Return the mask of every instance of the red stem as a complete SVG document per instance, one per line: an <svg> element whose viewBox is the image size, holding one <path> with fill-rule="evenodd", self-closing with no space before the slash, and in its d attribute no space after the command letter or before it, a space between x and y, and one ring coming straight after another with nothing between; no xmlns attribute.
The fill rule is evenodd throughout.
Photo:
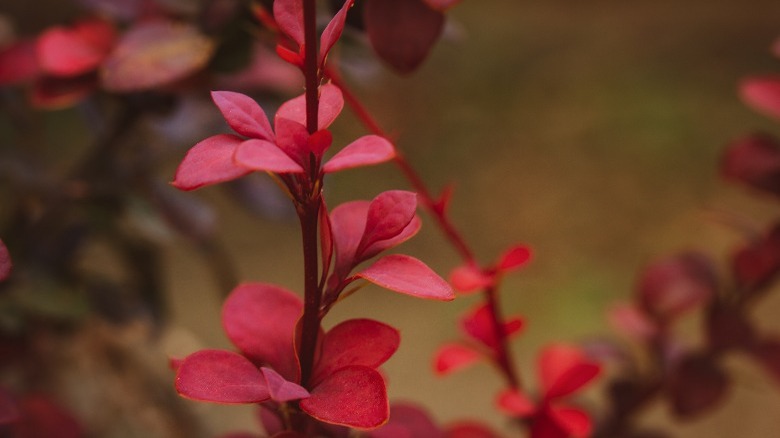
<svg viewBox="0 0 780 438"><path fill-rule="evenodd" d="M423 204L436 221L439 227L445 234L447 238L466 263L479 266L472 250L455 226L450 220L442 206L437 202L426 184L400 151L396 147L395 163L416 191ZM516 389L520 387L520 381L513 365L504 328L504 319L497 298L498 290L494 287L489 287L482 292L490 308L496 334L499 342L496 361L504 376L509 386ZM373 133L388 139L391 138L381 127L364 105L351 91L334 70L325 66L325 73L341 90L346 102L361 122Z"/></svg>

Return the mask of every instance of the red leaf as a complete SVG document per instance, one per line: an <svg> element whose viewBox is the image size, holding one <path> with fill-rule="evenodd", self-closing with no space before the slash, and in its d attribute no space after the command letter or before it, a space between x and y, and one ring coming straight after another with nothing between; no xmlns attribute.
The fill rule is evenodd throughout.
<svg viewBox="0 0 780 438"><path fill-rule="evenodd" d="M365 4L364 19L370 42L377 54L386 62L397 71L401 73L410 73L421 64L440 35L444 24L444 15L439 11L434 10L421 0L371 0Z"/></svg>
<svg viewBox="0 0 780 438"><path fill-rule="evenodd" d="M478 267L471 265L463 265L454 269L450 275L450 282L455 289L462 293L468 293L477 291L485 288L493 284L493 276L485 274Z"/></svg>
<svg viewBox="0 0 780 438"><path fill-rule="evenodd" d="M435 354L433 363L434 371L437 375L444 376L468 367L482 359L482 355L478 352L464 345L455 343L451 343L439 347Z"/></svg>
<svg viewBox="0 0 780 438"><path fill-rule="evenodd" d="M780 119L780 77L776 76L766 76L764 77L754 77L743 80L740 86L740 94L743 100L756 111L773 118Z"/></svg>
<svg viewBox="0 0 780 438"><path fill-rule="evenodd" d="M445 11L453 7L462 0L424 0L426 4L433 9L441 11Z"/></svg>
<svg viewBox="0 0 780 438"><path fill-rule="evenodd" d="M327 83L320 87L320 91L318 111L318 130L327 129L338 116L342 110L344 105L343 95L340 89L331 83ZM307 126L306 119L306 106L305 93L282 104L275 115L276 119L282 118L294 121L302 125Z"/></svg>
<svg viewBox="0 0 780 438"><path fill-rule="evenodd" d="M243 94L229 91L212 91L211 96L215 104L217 105L230 127L238 133L244 136L274 142L274 136L270 123L264 111L255 100L250 97Z"/></svg>
<svg viewBox="0 0 780 438"><path fill-rule="evenodd" d="M776 196L780 196L780 144L772 137L761 134L755 134L734 142L729 145L721 161L721 172L724 177L745 184L750 187L768 192Z"/></svg>
<svg viewBox="0 0 780 438"><path fill-rule="evenodd" d="M501 271L508 272L519 268L527 264L532 259L532 253L529 247L522 245L518 245L510 248L502 254L497 265L497 269Z"/></svg>
<svg viewBox="0 0 780 438"><path fill-rule="evenodd" d="M372 244L361 251L360 260L366 260L384 251L392 248L412 238L420 230L422 223L418 215L414 215L414 216L407 226L397 235L388 239L376 241Z"/></svg>
<svg viewBox="0 0 780 438"><path fill-rule="evenodd" d="M37 47L37 57L43 71L51 75L68 77L81 75L96 69L102 62L115 42L116 34L112 25L104 20L93 19L78 23L70 28L56 27L46 31L39 37Z"/></svg>
<svg viewBox="0 0 780 438"><path fill-rule="evenodd" d="M79 102L94 91L97 87L96 78L92 73L80 76L72 77L67 77L41 76L35 80L30 100L33 107L44 109L60 109L69 107Z"/></svg>
<svg viewBox="0 0 780 438"><path fill-rule="evenodd" d="M261 371L267 383L270 396L272 400L279 402L284 402L306 398L310 396L309 392L304 388L297 384L289 381L272 369L262 366Z"/></svg>
<svg viewBox="0 0 780 438"><path fill-rule="evenodd" d="M351 268L357 263L355 260L355 253L362 237L365 227L367 214L370 202L366 201L352 201L337 206L330 214L331 228L336 254L336 266L335 270L342 275L346 275Z"/></svg>
<svg viewBox="0 0 780 438"><path fill-rule="evenodd" d="M750 352L758 363L774 378L776 383L780 384L780 340L776 339L769 339L758 343L750 347Z"/></svg>
<svg viewBox="0 0 780 438"><path fill-rule="evenodd" d="M303 308L302 300L292 292L274 285L258 283L245 283L234 289L223 305L222 316L223 325L230 340L250 359L257 364L268 364L286 379L295 382L299 381L299 366L295 355L293 341L295 328Z"/></svg>
<svg viewBox="0 0 780 438"><path fill-rule="evenodd" d="M277 147L305 169L309 166L309 155L310 151L308 142L309 136L308 132L305 126L295 121L278 117L275 119L276 141Z"/></svg>
<svg viewBox="0 0 780 438"><path fill-rule="evenodd" d="M530 438L569 438L569 434L563 429L551 415L548 408L543 410L540 414L535 416L531 424Z"/></svg>
<svg viewBox="0 0 780 438"><path fill-rule="evenodd" d="M309 398L300 401L300 406L302 410L318 420L328 423L337 424L359 429L370 429L378 427L387 422L389 415L389 407L384 379L376 370L368 367L355 365L343 368L329 376L312 390Z"/></svg>
<svg viewBox="0 0 780 438"><path fill-rule="evenodd" d="M500 436L491 431L488 427L476 422L468 421L461 421L451 425L446 430L444 436L446 438L499 438Z"/></svg>
<svg viewBox="0 0 780 438"><path fill-rule="evenodd" d="M12 263L9 252L2 240L0 240L0 281L6 280L10 275L12 268Z"/></svg>
<svg viewBox="0 0 780 438"><path fill-rule="evenodd" d="M395 155L395 151L392 144L384 138L376 135L368 135L359 138L345 147L334 156L324 165L323 170L326 174L347 169L378 164L392 159Z"/></svg>
<svg viewBox="0 0 780 438"><path fill-rule="evenodd" d="M551 418L564 430L571 436L577 438L585 438L589 437L593 429L593 425L588 413L578 408L562 406L550 406L548 411Z"/></svg>
<svg viewBox="0 0 780 438"><path fill-rule="evenodd" d="M20 419L13 427L13 436L17 438L80 438L86 435L83 428L72 414L64 408L45 395L27 395L19 403Z"/></svg>
<svg viewBox="0 0 780 438"><path fill-rule="evenodd" d="M320 157L329 149L332 144L333 140L332 135L329 130L319 130L314 133L310 135L307 141L308 148L315 156Z"/></svg>
<svg viewBox="0 0 780 438"><path fill-rule="evenodd" d="M177 372L175 383L176 389L179 394L190 399L222 403L255 403L267 400L269 396L269 391L264 378L262 374L255 365L242 355L232 352L217 350L202 350L187 356L180 365Z"/></svg>
<svg viewBox="0 0 780 438"><path fill-rule="evenodd" d="M31 80L35 78L40 72L40 68L36 52L37 42L32 40L24 40L13 44L0 50L0 86L5 85L11 85Z"/></svg>
<svg viewBox="0 0 780 438"><path fill-rule="evenodd" d="M402 233L415 216L417 205L417 195L412 192L396 190L382 192L372 200L368 208L365 228L356 253L358 258L363 259L362 255L365 249L377 242L393 238Z"/></svg>
<svg viewBox="0 0 780 438"><path fill-rule="evenodd" d="M745 292L752 293L762 288L775 279L780 269L780 224L776 224L770 229L769 233L739 250L732 259L732 267L736 278L741 285L745 287Z"/></svg>
<svg viewBox="0 0 780 438"><path fill-rule="evenodd" d="M108 91L123 92L139 91L170 84L186 77L205 67L215 49L215 43L192 25L161 21L145 21L135 25L124 34L113 51L103 64L101 71L101 78L103 85Z"/></svg>
<svg viewBox="0 0 780 438"><path fill-rule="evenodd" d="M182 190L192 190L205 186L232 180L248 174L252 170L236 164L233 158L238 146L244 141L235 135L220 134L206 139L198 143L189 150L177 170L172 184Z"/></svg>
<svg viewBox="0 0 780 438"><path fill-rule="evenodd" d="M320 62L324 63L326 56L341 36L345 25L348 10L352 7L354 0L345 0L343 5L326 27L321 36L320 53Z"/></svg>
<svg viewBox="0 0 780 438"><path fill-rule="evenodd" d="M460 323L463 331L492 350L498 348L499 344L499 340L494 328L494 323L492 313L488 304L482 304L477 306L469 313L464 316ZM524 326L524 321L516 317L504 321L504 336L508 339L522 330Z"/></svg>
<svg viewBox="0 0 780 438"><path fill-rule="evenodd" d="M332 231L331 220L324 200L323 199L319 210L320 238L320 242L322 265L322 273L328 273L331 265L334 249L334 243Z"/></svg>
<svg viewBox="0 0 780 438"><path fill-rule="evenodd" d="M374 431L370 434L371 438L442 438L442 433L426 411L422 408L409 403L401 403L395 402L390 407L390 418L388 423L381 428Z"/></svg>
<svg viewBox="0 0 780 438"><path fill-rule="evenodd" d="M373 368L377 368L390 358L398 348L400 341L400 334L396 329L388 325L368 319L352 319L339 324L327 332L322 342L322 351L313 374L312 382L315 386L321 381L338 370L350 365L359 365Z"/></svg>
<svg viewBox="0 0 780 438"><path fill-rule="evenodd" d="M509 388L500 393L497 399L497 404L500 410L510 415L520 417L525 417L531 415L536 409L536 408L533 402L529 397L518 390Z"/></svg>
<svg viewBox="0 0 780 438"><path fill-rule="evenodd" d="M643 307L649 314L664 319L673 318L687 311L702 305L714 295L717 287L717 278L710 260L701 254L688 252L656 262L646 268L639 282L639 298Z"/></svg>
<svg viewBox="0 0 780 438"><path fill-rule="evenodd" d="M279 173L303 173L304 169L296 162L275 144L265 140L249 139L240 144L235 153L235 161L241 166L252 170Z"/></svg>
<svg viewBox="0 0 780 438"><path fill-rule="evenodd" d="M681 417L691 418L712 409L724 399L730 385L730 378L721 368L714 358L704 355L693 354L685 357L676 364L671 373L668 388L675 414Z"/></svg>
<svg viewBox="0 0 780 438"><path fill-rule="evenodd" d="M389 255L380 259L366 269L355 275L387 289L421 298L447 301L454 299L454 293L449 284L440 277L421 261L412 257L404 255Z"/></svg>
<svg viewBox="0 0 780 438"><path fill-rule="evenodd" d="M646 340L651 338L657 334L658 328L653 320L652 320L643 312L634 305L627 303L621 303L610 308L608 312L608 318L612 326L620 333L625 333L626 335L638 340Z"/></svg>
<svg viewBox="0 0 780 438"><path fill-rule="evenodd" d="M304 45L304 33L303 0L275 0L273 6L273 11L275 20L281 30L288 36L301 46Z"/></svg>
<svg viewBox="0 0 780 438"><path fill-rule="evenodd" d="M600 372L600 366L590 361L579 348L563 344L553 344L543 349L539 362L539 374L545 398L550 399L566 396L578 390L594 379Z"/></svg>

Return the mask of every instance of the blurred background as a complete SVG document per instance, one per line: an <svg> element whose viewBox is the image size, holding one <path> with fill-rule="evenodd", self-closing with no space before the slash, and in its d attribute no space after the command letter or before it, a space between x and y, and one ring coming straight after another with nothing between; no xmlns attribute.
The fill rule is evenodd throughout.
<svg viewBox="0 0 780 438"><path fill-rule="evenodd" d="M551 341L624 340L607 325L606 309L633 293L637 273L650 261L681 250L697 249L724 263L740 237L729 223L746 221L759 229L778 212L776 202L722 182L717 173L721 151L730 141L756 129L778 133L780 126L746 108L737 97L737 82L747 75L780 72L769 46L780 36L780 2L768 0L615 1L465 0L450 12L444 36L420 70L406 78L391 73L357 45L344 54L345 78L388 131L398 134L398 146L435 190L454 183L452 218L485 263L512 243L525 242L535 249L534 263L505 280L501 296L506 314L523 314L529 327L511 346L525 382L534 388L536 352ZM181 356L201 348L230 348L220 325L220 304L228 288L208 266L229 263L235 279L276 283L297 291L302 289L298 223L272 184L261 178L254 190L260 215L238 206L221 188L207 188L186 196L201 199L214 215L217 250L204 252L191 240L166 230L142 202L130 216L134 228L160 242L159 277L170 318L159 328L143 322L115 325L90 322L67 339L67 347L46 345L39 348L59 351L63 370L49 382L74 411L100 424L95 399L112 419L97 437L168 436L172 422L154 409L175 402L183 412L193 408L204 419L208 433L258 429L250 408L177 403L166 358ZM334 309L325 321L328 326L357 315L388 322L402 330L402 348L386 366L391 398L424 403L442 423L465 417L483 419L499 430L511 431L492 404L503 381L485 364L443 379L432 376L431 353L443 342L458 338L457 318L477 301L473 296L446 303L424 302L369 286ZM768 437L780 430L780 387L752 362L736 356L727 361L737 380L730 397L717 411L683 425L672 421L664 404L652 405L639 421L669 427L685 437L712 436ZM202 92L160 114L143 119L140 142L173 144L175 152L155 171L162 181L170 181L177 162L189 146L218 129L218 114ZM96 135L88 103L69 108L28 113L40 142L37 153L56 169L68 168ZM29 35L80 15L78 7L60 0L24 2L0 1L5 34ZM409 187L392 164L335 175L327 181L326 195L331 206L351 199L370 199L382 190ZM422 232L402 248L446 276L460 259L424 212ZM79 266L94 273L115 269L102 244L94 241L79 252ZM780 296L769 296L754 313L762 328L779 331ZM0 150L8 154L23 137L9 112L0 118ZM366 132L347 110L333 128L337 145ZM4 180L0 192L0 220L7 231L14 220L7 202L17 188ZM583 402L598 408L602 396L599 388L589 391ZM682 327L695 340L699 322L694 317ZM122 370L112 377L95 377L107 369ZM0 235L8 243L14 257L14 236ZM91 364L90 356L110 364ZM288 84L289 96L301 91ZM55 345L65 338L47 337Z"/></svg>

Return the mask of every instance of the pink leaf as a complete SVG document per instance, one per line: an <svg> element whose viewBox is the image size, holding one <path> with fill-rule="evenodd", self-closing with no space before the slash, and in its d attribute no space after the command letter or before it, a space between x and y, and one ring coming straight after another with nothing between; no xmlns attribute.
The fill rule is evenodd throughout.
<svg viewBox="0 0 780 438"><path fill-rule="evenodd" d="M273 6L274 17L281 30L288 36L301 46L304 44L303 4L303 0L275 0Z"/></svg>
<svg viewBox="0 0 780 438"><path fill-rule="evenodd" d="M518 245L510 248L502 254L497 265L497 269L501 271L508 272L520 268L530 262L532 255L531 249L527 246L523 245Z"/></svg>
<svg viewBox="0 0 780 438"><path fill-rule="evenodd" d="M383 60L400 73L409 73L416 69L427 56L433 45L440 36L444 23L444 15L439 11L433 9L421 0L371 0L365 4L364 15L364 20L371 45L379 56Z"/></svg>
<svg viewBox="0 0 780 438"><path fill-rule="evenodd" d="M359 429L372 429L380 426L387 422L389 415L389 407L384 379L376 370L363 366L356 365L343 368L329 376L312 390L309 398L300 401L300 406L302 410L318 420L328 423L337 424Z"/></svg>
<svg viewBox="0 0 780 438"><path fill-rule="evenodd" d="M442 345L435 353L433 363L434 371L437 375L444 376L468 367L482 359L482 355L478 352L464 345L455 343Z"/></svg>
<svg viewBox="0 0 780 438"><path fill-rule="evenodd" d="M267 117L265 113L255 100L250 97L243 94L229 91L212 91L211 97L220 110L223 116L232 129L238 133L246 137L270 141L274 142L274 135Z"/></svg>
<svg viewBox="0 0 780 438"><path fill-rule="evenodd" d="M24 40L13 44L0 50L0 86L5 85L11 85L31 80L35 78L40 72L40 68L36 52L37 42L32 40Z"/></svg>
<svg viewBox="0 0 780 438"><path fill-rule="evenodd" d="M222 311L223 325L230 340L250 359L257 364L267 364L287 380L298 382L300 372L294 350L294 332L298 318L302 315L303 304L301 299L292 292L274 285L258 283L245 283L235 288L225 302Z"/></svg>
<svg viewBox="0 0 780 438"><path fill-rule="evenodd" d="M234 158L239 165L252 170L279 173L301 173L305 170L284 152L275 144L265 140L250 139L243 142L237 149Z"/></svg>
<svg viewBox="0 0 780 438"><path fill-rule="evenodd" d="M343 109L344 103L342 92L337 86L330 83L320 86L318 121L318 130L325 129L331 125ZM306 119L306 106L305 93L288 101L281 105L276 114L276 119L282 118L294 121L302 125L307 126Z"/></svg>
<svg viewBox="0 0 780 438"><path fill-rule="evenodd" d="M185 397L197 400L221 403L254 403L264 401L269 398L269 391L264 378L262 374L255 365L243 356L232 352L217 350L202 350L186 357L178 368L175 383L176 389L179 394Z"/></svg>
<svg viewBox="0 0 780 438"><path fill-rule="evenodd" d="M734 142L729 145L721 161L721 173L725 178L743 183L750 187L768 192L776 196L780 196L780 144L772 137L761 134L755 134Z"/></svg>
<svg viewBox="0 0 780 438"><path fill-rule="evenodd" d="M234 135L220 134L206 139L198 143L189 150L177 170L172 184L182 190L192 190L205 186L232 180L248 174L252 170L236 164L233 158L236 150L244 140Z"/></svg>
<svg viewBox="0 0 780 438"><path fill-rule="evenodd" d="M593 429L593 425L588 413L578 408L563 406L551 406L548 411L551 418L564 430L571 436L575 438L585 438L589 437Z"/></svg>
<svg viewBox="0 0 780 438"><path fill-rule="evenodd" d="M287 380L271 368L263 367L262 366L261 371L267 383L271 399L278 402L284 402L306 398L310 395L306 389L295 383Z"/></svg>
<svg viewBox="0 0 780 438"><path fill-rule="evenodd" d="M780 119L780 77L776 76L768 76L764 77L755 77L744 80L740 85L740 93L743 100L754 109L763 114L776 119Z"/></svg>
<svg viewBox="0 0 780 438"><path fill-rule="evenodd" d="M497 404L500 410L512 416L525 417L531 415L536 409L536 408L532 400L525 394L515 389L506 389L500 393L497 399Z"/></svg>
<svg viewBox="0 0 780 438"><path fill-rule="evenodd" d="M171 84L201 70L211 58L216 46L213 40L199 31L194 25L152 20L138 22L125 33L109 56L104 62L100 71L102 84L107 90L115 92L125 92L140 91Z"/></svg>
<svg viewBox="0 0 780 438"><path fill-rule="evenodd" d="M276 143L277 147L304 168L308 168L310 150L308 141L309 135L305 126L295 121L283 118L276 117L275 121L276 137Z"/></svg>
<svg viewBox="0 0 780 438"><path fill-rule="evenodd" d="M450 282L457 291L463 293L468 293L477 291L485 288L489 286L493 283L493 276L483 273L478 267L471 265L463 265L454 269L450 275Z"/></svg>
<svg viewBox="0 0 780 438"><path fill-rule="evenodd" d="M461 321L461 327L465 333L486 346L491 349L496 349L499 345L499 339L495 331L492 313L488 304L481 304L465 316ZM512 336L519 333L524 328L524 321L517 317L504 320L504 336L508 339Z"/></svg>
<svg viewBox="0 0 780 438"><path fill-rule="evenodd" d="M360 258L364 250L379 241L390 239L402 233L415 216L417 205L417 195L412 192L397 190L392 190L381 193L373 199L369 205L365 228L361 241L356 252L358 258Z"/></svg>
<svg viewBox="0 0 780 438"><path fill-rule="evenodd" d="M12 268L12 263L9 252L2 240L0 240L0 281L6 280L10 275Z"/></svg>
<svg viewBox="0 0 780 438"><path fill-rule="evenodd" d="M654 263L646 268L639 282L639 296L643 309L653 316L665 319L672 318L704 304L714 295L717 288L717 279L712 264L709 259L698 253L689 252L680 254Z"/></svg>
<svg viewBox="0 0 780 438"><path fill-rule="evenodd" d="M325 173L330 173L347 169L378 164L392 159L395 155L395 151L391 143L382 137L374 135L368 135L359 138L345 147L334 156L324 165L323 169Z"/></svg>
<svg viewBox="0 0 780 438"><path fill-rule="evenodd" d="M331 228L336 254L336 271L342 275L346 275L356 262L355 259L355 253L362 237L365 227L367 214L370 202L366 201L352 201L337 206L330 214Z"/></svg>
<svg viewBox="0 0 780 438"><path fill-rule="evenodd" d="M116 38L115 30L111 24L98 18L78 23L71 28L55 27L43 33L38 39L37 54L41 67L46 73L56 76L77 76L87 73L96 69L106 56L113 45Z"/></svg>
<svg viewBox="0 0 780 438"><path fill-rule="evenodd" d="M566 396L578 390L594 379L600 372L600 366L589 360L579 348L563 344L553 344L543 349L539 362L539 374L545 398L551 399Z"/></svg>
<svg viewBox="0 0 780 438"><path fill-rule="evenodd" d="M441 11L445 11L453 7L462 0L424 0L426 4L433 9Z"/></svg>
<svg viewBox="0 0 780 438"><path fill-rule="evenodd" d="M345 0L343 5L326 27L321 36L320 53L320 62L323 63L329 52L341 36L345 25L348 10L352 7L354 0Z"/></svg>
<svg viewBox="0 0 780 438"><path fill-rule="evenodd" d="M400 341L400 334L396 329L388 325L368 319L354 319L340 323L327 332L322 342L322 352L316 365L312 381L313 385L342 368L352 365L360 365L372 368L377 368L390 358L398 348Z"/></svg>
<svg viewBox="0 0 780 438"><path fill-rule="evenodd" d="M418 215L414 215L414 216L407 226L398 234L388 239L376 241L372 244L361 251L360 260L366 260L384 251L392 248L406 241L414 236L420 230L422 223Z"/></svg>
<svg viewBox="0 0 780 438"><path fill-rule="evenodd" d="M454 299L454 292L447 282L440 277L421 261L412 257L404 255L390 255L382 258L366 269L355 275L387 289L421 298L447 301Z"/></svg>

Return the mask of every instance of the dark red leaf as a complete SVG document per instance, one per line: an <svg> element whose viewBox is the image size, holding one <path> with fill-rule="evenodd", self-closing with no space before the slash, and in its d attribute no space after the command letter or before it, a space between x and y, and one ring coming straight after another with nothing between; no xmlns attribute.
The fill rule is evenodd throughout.
<svg viewBox="0 0 780 438"><path fill-rule="evenodd" d="M766 76L762 77L754 77L743 80L740 86L740 94L742 98L749 106L765 115L778 119L780 119L780 77L776 76Z"/></svg>
<svg viewBox="0 0 780 438"><path fill-rule="evenodd" d="M468 264L466 265L462 265L454 269L450 275L450 282L455 289L459 292L466 294L478 291L487 287L493 284L494 278L492 275L485 274L479 267Z"/></svg>
<svg viewBox="0 0 780 438"><path fill-rule="evenodd" d="M34 81L32 92L30 100L33 107L49 110L67 108L79 102L96 90L97 86L96 78L93 73L80 76L72 77L67 77L41 76Z"/></svg>
<svg viewBox="0 0 780 438"><path fill-rule="evenodd" d="M568 432L563 429L551 415L548 407L542 411L539 415L535 415L531 424L530 438L570 438Z"/></svg>
<svg viewBox="0 0 780 438"><path fill-rule="evenodd" d="M417 195L412 192L397 190L392 190L381 193L373 199L369 205L364 232L356 252L360 259L365 249L380 241L391 239L402 233L415 216L417 205Z"/></svg>
<svg viewBox="0 0 780 438"><path fill-rule="evenodd" d="M577 391L593 380L600 372L600 366L587 358L580 348L564 344L553 344L543 349L539 361L539 375L545 399L550 399L563 397Z"/></svg>
<svg viewBox="0 0 780 438"><path fill-rule="evenodd" d="M6 280L10 275L12 268L12 263L9 252L2 240L0 240L0 281Z"/></svg>
<svg viewBox="0 0 780 438"><path fill-rule="evenodd" d="M179 394L190 399L222 403L255 403L267 400L269 396L269 391L262 373L255 365L242 355L231 352L219 350L202 350L187 356L178 368L175 383L176 389Z"/></svg>
<svg viewBox="0 0 780 438"><path fill-rule="evenodd" d="M193 190L205 186L232 180L250 173L251 169L236 164L234 160L235 152L243 140L235 135L220 134L206 139L198 143L189 150L182 162L178 167L172 184L182 190Z"/></svg>
<svg viewBox="0 0 780 438"><path fill-rule="evenodd" d="M347 169L378 164L392 159L395 155L395 151L392 144L384 138L376 135L368 135L359 138L342 149L325 164L322 170L326 173L330 173Z"/></svg>
<svg viewBox="0 0 780 438"><path fill-rule="evenodd" d="M745 184L750 187L768 192L776 196L780 196L780 144L772 137L762 134L755 134L731 143L726 150L721 161L721 172L724 177Z"/></svg>
<svg viewBox="0 0 780 438"><path fill-rule="evenodd" d="M265 140L249 139L240 144L236 151L234 156L235 162L241 166L252 170L279 173L303 173L304 169L295 161L275 144Z"/></svg>
<svg viewBox="0 0 780 438"><path fill-rule="evenodd" d="M0 86L16 84L34 79L40 73L40 68L36 53L37 42L33 40L24 40L13 44L0 50Z"/></svg>
<svg viewBox="0 0 780 438"><path fill-rule="evenodd" d="M220 110L230 127L238 133L246 137L270 141L274 142L274 135L267 117L264 111L255 100L250 97L243 94L229 91L213 91L211 94L213 100Z"/></svg>
<svg viewBox="0 0 780 438"><path fill-rule="evenodd" d="M674 367L670 376L668 389L674 411L679 417L693 417L701 414L713 408L724 399L730 385L730 378L721 368L714 358L706 355L692 354L681 359Z"/></svg>
<svg viewBox="0 0 780 438"><path fill-rule="evenodd" d="M503 253L499 259L496 268L501 271L508 272L519 268L529 263L532 257L531 249L527 246L523 245L517 245L510 248Z"/></svg>
<svg viewBox="0 0 780 438"><path fill-rule="evenodd" d="M699 253L687 252L655 262L646 268L639 282L639 298L644 310L656 317L664 320L676 317L709 301L716 291L717 287L717 278L711 261L705 256Z"/></svg>
<svg viewBox="0 0 780 438"><path fill-rule="evenodd" d="M494 320L489 304L480 304L462 318L460 322L461 329L468 335L492 350L498 348L499 344L499 340L494 327ZM503 335L508 339L517 334L524 328L524 321L516 316L505 320L503 328L504 332Z"/></svg>
<svg viewBox="0 0 780 438"><path fill-rule="evenodd" d="M341 36L345 25L348 10L352 7L354 0L345 0L343 5L326 27L321 37L320 52L320 62L323 63L329 52Z"/></svg>
<svg viewBox="0 0 780 438"><path fill-rule="evenodd" d="M422 408L410 403L401 403L395 402L390 407L390 418L388 423L381 428L374 431L370 434L371 438L442 438L442 433L428 413Z"/></svg>
<svg viewBox="0 0 780 438"><path fill-rule="evenodd" d="M437 351L434 356L433 366L435 374L443 376L463 369L479 361L483 358L482 354L464 345L456 343L442 345Z"/></svg>
<svg viewBox="0 0 780 438"><path fill-rule="evenodd" d="M304 35L303 0L274 0L273 7L274 19L279 27L284 33L301 46L304 44Z"/></svg>
<svg viewBox="0 0 780 438"><path fill-rule="evenodd" d="M295 354L293 341L295 327L303 309L302 300L292 292L274 285L258 283L245 283L234 289L223 305L222 316L223 325L229 338L246 356L257 364L267 364L289 381L298 382L300 370Z"/></svg>
<svg viewBox="0 0 780 438"><path fill-rule="evenodd" d="M440 277L421 261L412 257L404 255L390 255L380 259L366 269L355 275L387 289L421 298L448 301L454 299L454 292L447 282Z"/></svg>
<svg viewBox="0 0 780 438"><path fill-rule="evenodd" d="M359 429L372 429L380 426L387 422L389 415L389 407L384 379L376 370L363 366L350 366L341 369L328 377L311 391L311 397L300 401L300 406L302 410L318 420L328 423L337 424Z"/></svg>
<svg viewBox="0 0 780 438"><path fill-rule="evenodd" d="M500 436L483 424L472 421L461 421L450 425L445 429L444 438L499 438Z"/></svg>
<svg viewBox="0 0 780 438"><path fill-rule="evenodd" d="M444 23L444 15L428 6L423 0L371 0L365 4L364 13L364 19L370 42L376 52L383 60L400 73L409 73L416 69L426 57L441 33Z"/></svg>
<svg viewBox="0 0 780 438"><path fill-rule="evenodd" d="M86 435L83 428L73 414L47 396L34 394L24 397L19 403L20 419L13 427L14 434L11 435L16 438L80 438Z"/></svg>
<svg viewBox="0 0 780 438"><path fill-rule="evenodd" d="M500 410L512 416L521 417L526 417L532 414L536 409L534 402L525 394L515 389L510 388L503 391L497 396L497 404Z"/></svg>
<svg viewBox="0 0 780 438"><path fill-rule="evenodd" d="M759 238L758 240L739 250L732 259L732 267L735 276L745 293L755 293L774 280L780 270L780 224L775 224L767 234Z"/></svg>
<svg viewBox="0 0 780 438"><path fill-rule="evenodd" d="M284 402L306 398L310 395L306 389L295 383L287 380L271 368L263 367L262 366L261 371L266 381L271 399L278 402Z"/></svg>
<svg viewBox="0 0 780 438"><path fill-rule="evenodd" d="M327 129L338 116L343 109L344 103L342 92L337 86L331 83L327 83L320 87L320 91L318 111L318 130ZM276 121L280 118L294 121L306 127L306 106L305 93L282 104L275 115Z"/></svg>
<svg viewBox="0 0 780 438"><path fill-rule="evenodd" d="M755 344L750 347L750 351L752 355L759 364L774 378L776 383L780 384L780 340L776 339L768 339Z"/></svg>
<svg viewBox="0 0 780 438"><path fill-rule="evenodd" d="M124 34L113 51L103 64L101 71L102 84L107 90L115 92L126 92L139 91L170 84L186 77L205 67L215 49L215 43L192 25L161 21L144 21L135 25Z"/></svg>
<svg viewBox="0 0 780 438"><path fill-rule="evenodd" d="M368 319L353 319L338 324L326 333L322 343L322 349L311 382L315 385L340 369L352 365L358 365L377 368L390 358L398 348L400 341L400 334L396 329L388 325Z"/></svg>
<svg viewBox="0 0 780 438"><path fill-rule="evenodd" d="M589 437L592 431L593 427L592 421L588 413L581 409L565 406L556 406L554 405L549 408L549 415L561 428L567 432L569 436L576 438L585 438Z"/></svg>
<svg viewBox="0 0 780 438"><path fill-rule="evenodd" d="M96 69L103 61L114 44L116 37L116 33L112 25L104 20L96 19L91 19L78 23L70 28L56 27L46 31L39 37L37 45L37 56L41 68L45 73L55 76L73 77L81 75Z"/></svg>
<svg viewBox="0 0 780 438"><path fill-rule="evenodd" d="M736 349L753 345L755 334L752 326L743 313L739 309L721 304L709 306L706 318L707 337L711 346L717 350Z"/></svg>

